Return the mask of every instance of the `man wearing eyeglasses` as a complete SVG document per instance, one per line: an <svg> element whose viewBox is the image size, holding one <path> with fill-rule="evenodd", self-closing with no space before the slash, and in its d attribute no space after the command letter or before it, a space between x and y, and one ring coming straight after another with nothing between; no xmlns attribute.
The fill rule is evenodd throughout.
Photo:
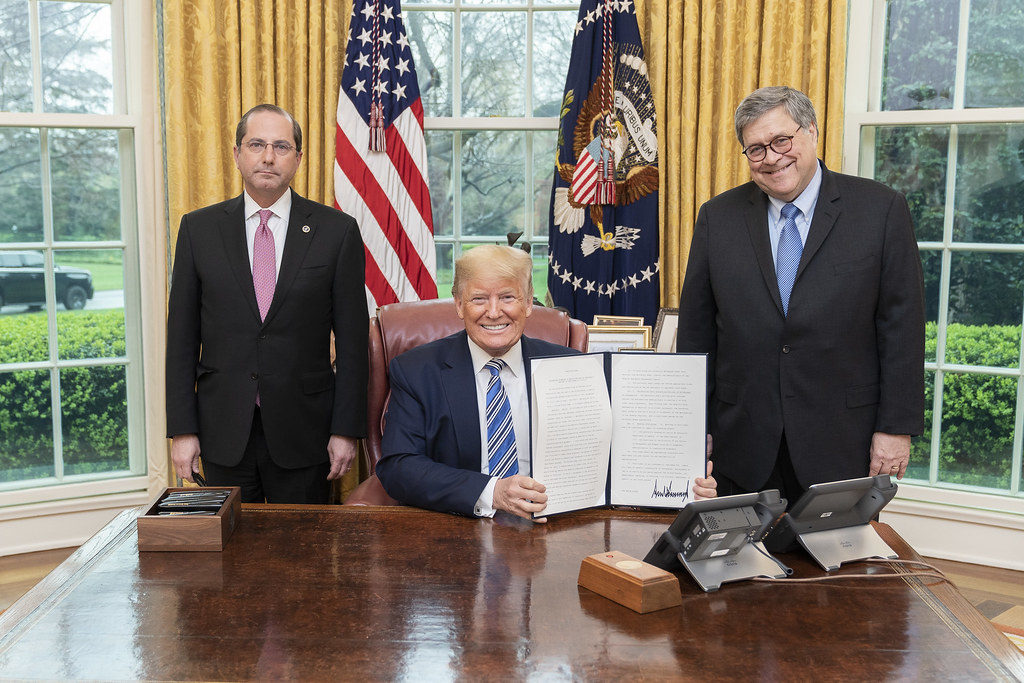
<svg viewBox="0 0 1024 683"><path fill-rule="evenodd" d="M759 89L744 99L735 112L735 129L753 180L711 199L699 210L681 295L678 351L709 353L709 428L713 437L716 480L720 496L778 487L792 505L811 484L882 473L902 478L909 462L910 438L923 432L924 309L921 265L908 207L903 195L874 181L832 172L815 157L819 131L812 103L803 93L782 85Z"/></svg>
<svg viewBox="0 0 1024 683"><path fill-rule="evenodd" d="M238 197L184 215L178 232L168 309L166 368L167 427L174 469L181 479L193 480L201 461L208 485L241 485L243 502L328 503L330 481L343 475L353 465L357 439L365 435L368 318L364 289L364 248L353 217L297 195L289 186L302 160L302 131L288 111L265 103L249 110L238 123L233 156L245 189ZM330 340L333 330L337 372L332 372Z"/></svg>

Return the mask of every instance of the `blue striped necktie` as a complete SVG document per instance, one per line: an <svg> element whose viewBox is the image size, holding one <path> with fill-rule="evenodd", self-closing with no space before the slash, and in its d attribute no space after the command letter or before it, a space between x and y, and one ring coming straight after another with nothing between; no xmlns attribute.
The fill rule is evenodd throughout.
<svg viewBox="0 0 1024 683"><path fill-rule="evenodd" d="M487 431L487 447L490 476L501 478L518 474L517 449L509 400L499 377L500 370L507 365L501 359L492 359L484 365L492 375L487 386L485 407Z"/></svg>
<svg viewBox="0 0 1024 683"><path fill-rule="evenodd" d="M801 257L803 246L794 218L800 213L800 209L790 202L782 207L781 212L783 223L777 247L776 264L776 273L784 314L788 315L788 307L791 294Z"/></svg>

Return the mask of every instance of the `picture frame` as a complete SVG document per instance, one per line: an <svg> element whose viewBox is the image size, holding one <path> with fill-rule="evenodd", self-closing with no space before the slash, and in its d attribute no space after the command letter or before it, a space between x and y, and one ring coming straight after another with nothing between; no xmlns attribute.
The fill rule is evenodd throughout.
<svg viewBox="0 0 1024 683"><path fill-rule="evenodd" d="M594 352L617 351L625 349L643 349L651 346L651 326L592 325L587 327L589 333L588 352Z"/></svg>
<svg viewBox="0 0 1024 683"><path fill-rule="evenodd" d="M595 314L593 324L595 326L640 327L644 325L644 320L643 316L629 316L609 315Z"/></svg>
<svg viewBox="0 0 1024 683"><path fill-rule="evenodd" d="M669 353L674 353L676 350L676 345L678 328L679 308L660 308L653 334L653 345L658 352Z"/></svg>

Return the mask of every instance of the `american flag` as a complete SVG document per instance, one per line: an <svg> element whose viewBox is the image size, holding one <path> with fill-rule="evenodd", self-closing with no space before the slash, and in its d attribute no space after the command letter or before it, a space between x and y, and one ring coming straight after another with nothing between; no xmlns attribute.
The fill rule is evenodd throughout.
<svg viewBox="0 0 1024 683"><path fill-rule="evenodd" d="M337 207L357 218L366 251L366 292L370 314L374 316L376 307L393 302L437 298L436 265L423 124L423 111L410 47L402 20L399 0L355 0L340 88L337 115L335 194Z"/></svg>
<svg viewBox="0 0 1024 683"><path fill-rule="evenodd" d="M594 204L596 199L599 165L599 160L603 163L607 155L604 153L600 137L595 137L591 143L585 148L578 161L572 177L571 188L572 197L575 202L586 205Z"/></svg>

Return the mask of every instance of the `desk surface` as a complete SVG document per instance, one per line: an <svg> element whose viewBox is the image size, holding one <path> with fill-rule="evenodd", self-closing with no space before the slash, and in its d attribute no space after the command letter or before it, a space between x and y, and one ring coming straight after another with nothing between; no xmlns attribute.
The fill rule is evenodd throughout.
<svg viewBox="0 0 1024 683"><path fill-rule="evenodd" d="M235 534L221 553L139 553L133 512L124 512L0 617L0 678L209 679L435 679L678 679L682 677L746 679L1024 679L1024 656L948 584L903 578L847 580L783 586L751 582L727 584L718 593L702 594L688 577L682 578L683 605L642 616L575 585L580 562L585 555L614 549L642 558L673 516L629 511L589 511L553 518L545 527L516 519L476 520L404 508L245 506ZM902 557L918 557L891 529L881 524L880 533ZM800 553L785 557L799 576L821 575ZM840 571L864 572L862 563Z"/></svg>

